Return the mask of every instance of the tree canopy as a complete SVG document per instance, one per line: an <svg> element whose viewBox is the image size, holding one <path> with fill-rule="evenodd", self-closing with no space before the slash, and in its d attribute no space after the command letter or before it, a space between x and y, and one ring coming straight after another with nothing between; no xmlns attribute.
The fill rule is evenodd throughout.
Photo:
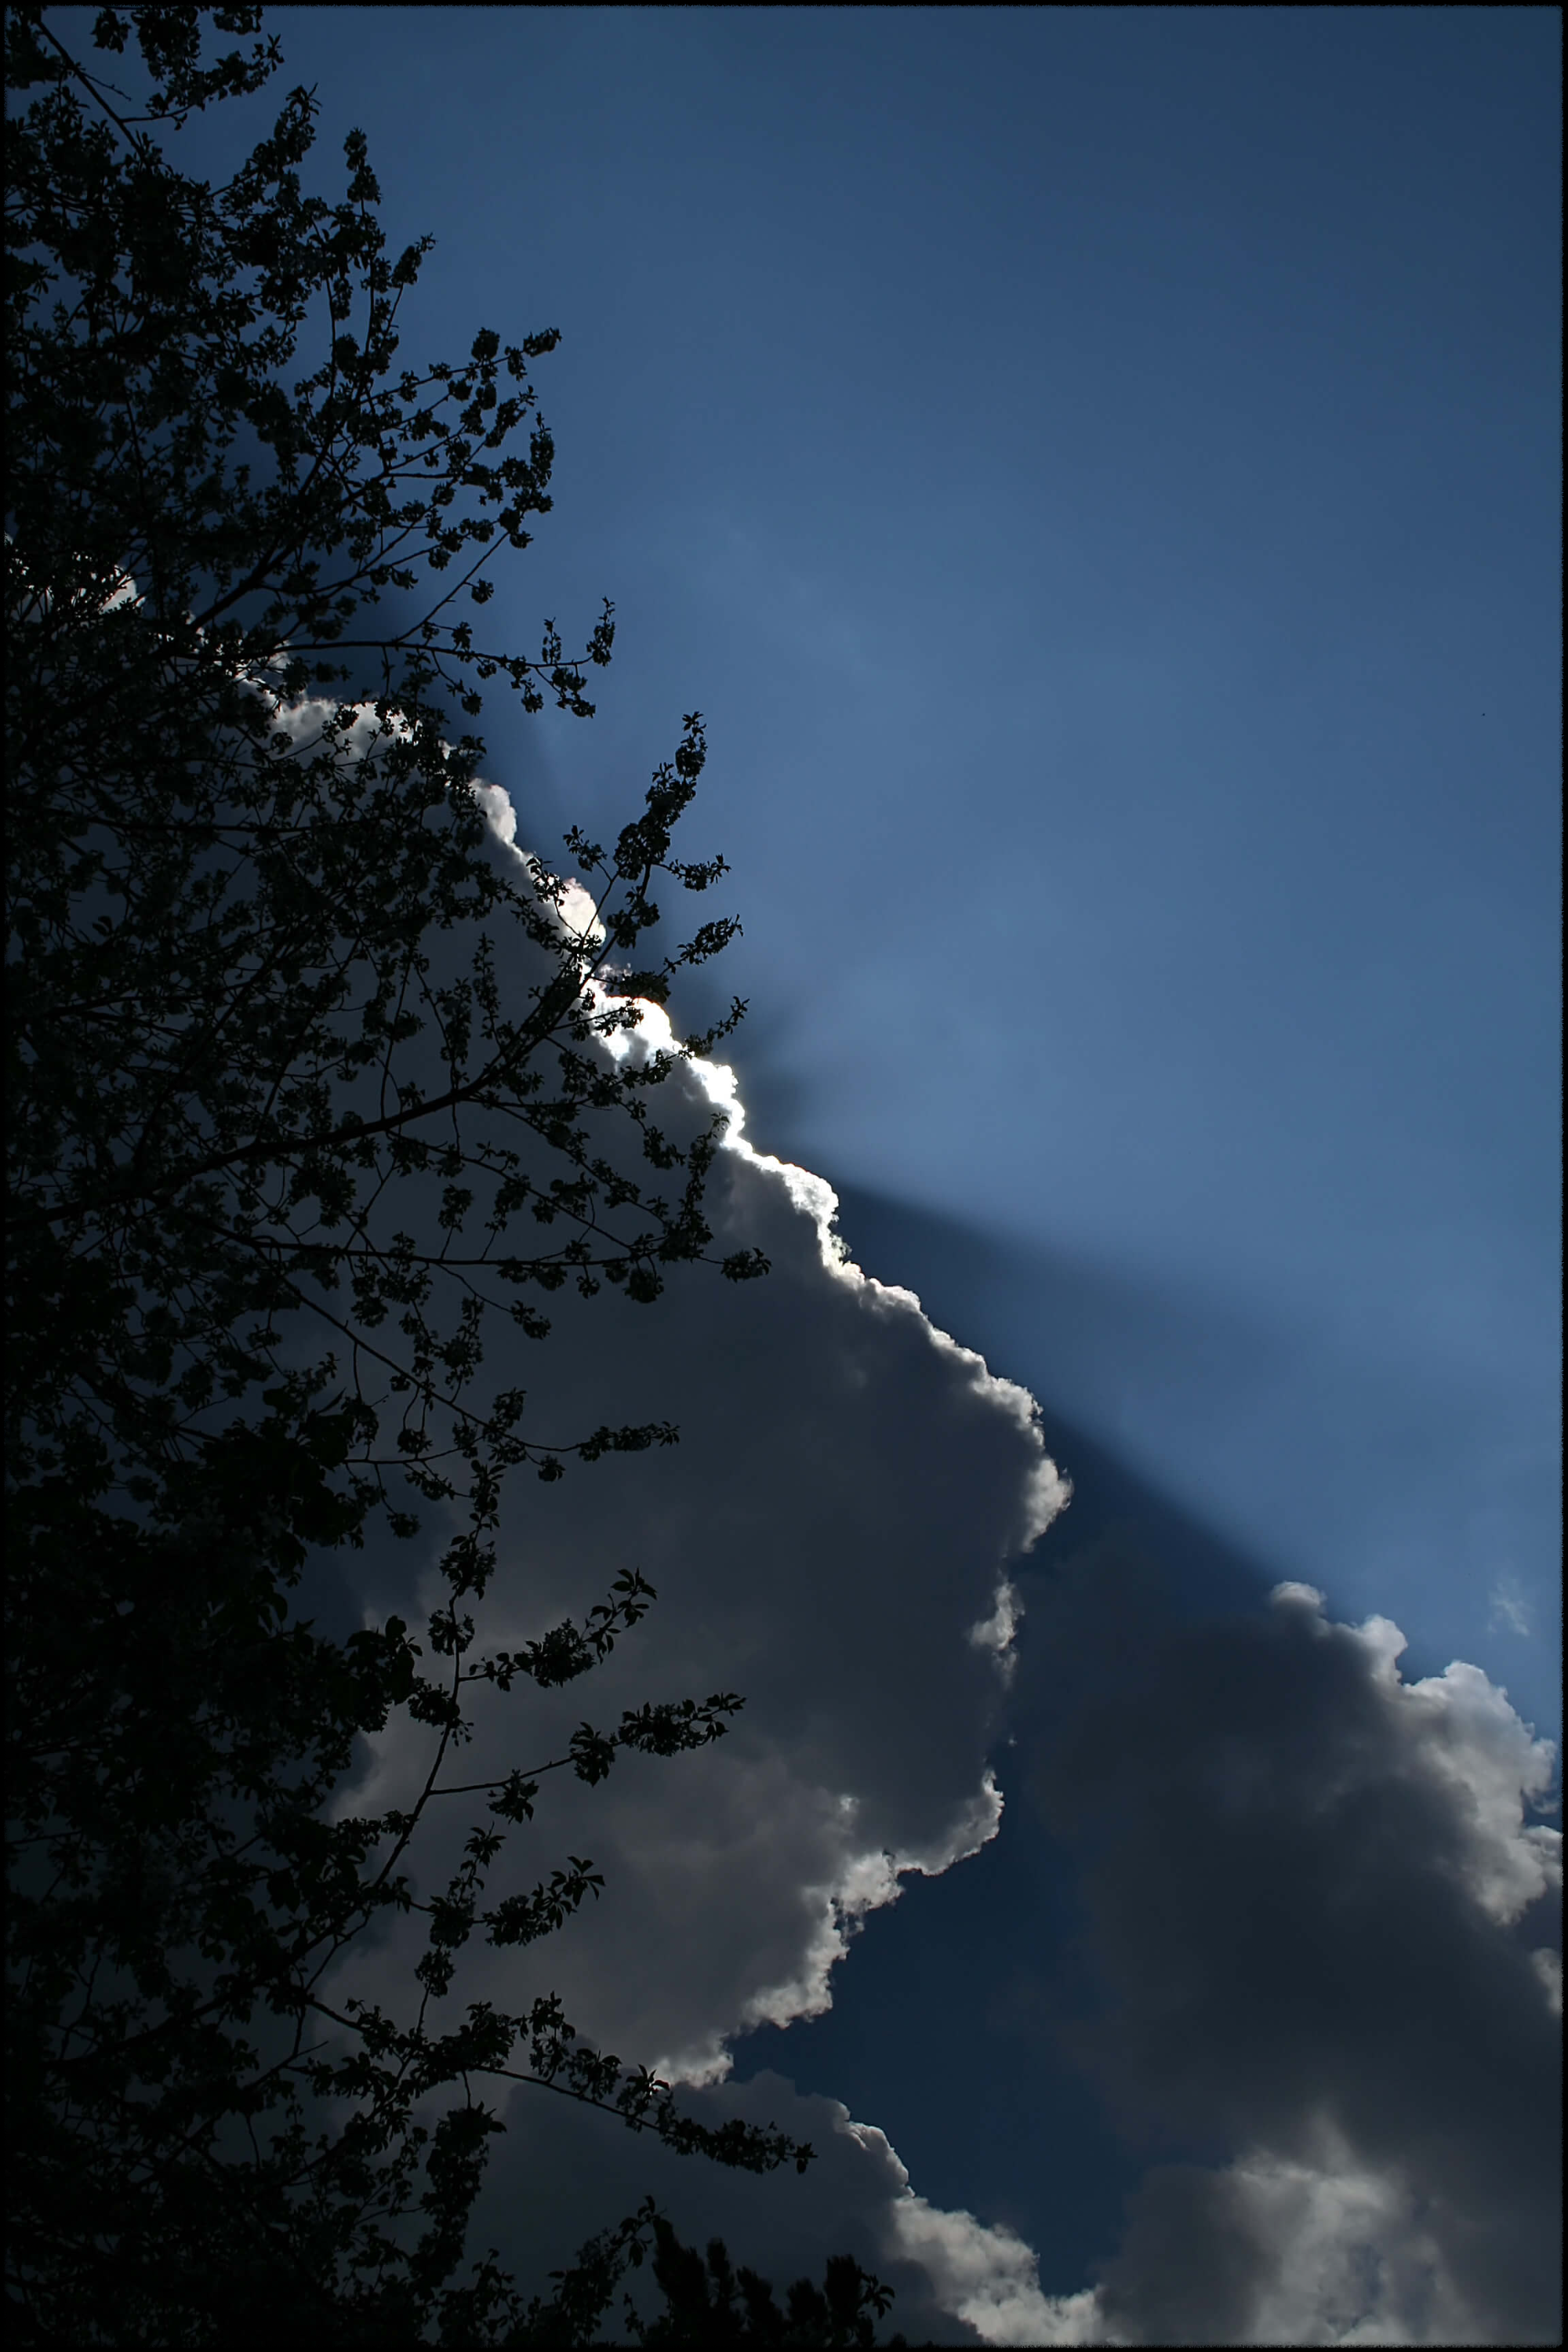
<svg viewBox="0 0 1568 2352"><path fill-rule="evenodd" d="M6 616L8 1903L11 2321L26 2343L365 2342L589 2341L621 2273L650 2246L694 2309L692 2284L647 2210L586 2248L548 2305L526 2308L494 2252L469 2260L466 2227L507 2085L547 2084L680 2150L763 2171L812 2155L774 2130L700 2125L647 2070L590 2047L553 1995L512 2016L454 1993L463 1945L536 1942L600 1889L590 1857L563 1856L527 1895L487 1899L497 1853L530 1824L549 1772L600 1780L625 1749L674 1757L723 1736L736 1693L654 1702L476 1792L443 1784L472 1712L586 1675L656 1599L631 1562L575 1617L517 1653L484 1654L468 1612L491 1578L505 1482L676 1441L667 1423L542 1431L522 1391L486 1385L484 1336L494 1314L542 1345L553 1291L613 1285L649 1307L678 1269L763 1275L757 1253L717 1254L703 1206L719 1121L692 1135L661 1123L661 1087L744 1011L662 1053L616 1053L647 1003L734 936L725 915L662 949L658 890L708 893L725 864L673 853L707 749L697 712L612 846L569 835L579 885L535 859L508 867L488 848L474 719L487 684L586 719L588 671L612 657L609 604L572 657L552 622L528 658L482 635L491 560L548 510L552 450L529 373L558 338L478 332L462 362L401 364L397 319L430 240L387 258L365 136L350 132L336 201L306 190L318 103L294 89L267 135L217 187L180 172L174 141L191 114L260 90L281 61L255 6L101 9L89 61L68 48L58 11L8 9ZM381 1527L413 1539L423 1505L451 1522L438 1608L334 1638L300 1606L309 1564ZM333 1804L363 1741L401 1714L431 1731L435 1762L415 1805L370 1816ZM345 1955L379 1917L413 1912L428 1934L404 2011L331 1994ZM457 1875L431 1893L417 1874L420 1822L445 1795L481 1798ZM854 2329L886 2291L839 2265L821 2309Z"/></svg>

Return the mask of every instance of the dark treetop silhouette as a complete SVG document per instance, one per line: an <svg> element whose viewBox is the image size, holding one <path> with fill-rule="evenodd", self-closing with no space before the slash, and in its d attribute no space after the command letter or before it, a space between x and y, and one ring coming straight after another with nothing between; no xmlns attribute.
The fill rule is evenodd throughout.
<svg viewBox="0 0 1568 2352"><path fill-rule="evenodd" d="M479 1654L464 1602L484 1592L506 1475L674 1442L664 1423L539 1435L518 1392L484 1389L482 1332L495 1310L542 1342L552 1290L611 1283L651 1304L671 1268L708 1263L737 1281L766 1272L754 1252L715 1259L702 1205L714 1129L678 1137L657 1124L660 1085L742 1013L664 1055L616 1060L607 1041L734 934L722 918L639 969L657 878L702 893L725 867L671 855L705 755L699 715L612 849L570 835L598 920L574 929L560 880L535 862L531 893L486 853L475 735L447 740L439 694L477 716L487 680L585 718L585 667L611 658L611 607L571 660L552 623L533 660L476 641L490 557L548 508L552 447L527 373L556 337L478 334L462 363L396 370L398 307L429 242L386 259L363 134L346 139L347 187L335 204L303 191L316 100L299 89L225 186L182 175L166 149L192 111L258 90L280 62L256 7L103 9L91 37L141 98L68 52L54 12L8 10L7 658L9 1914L12 2321L29 2343L356 2342L588 2340L623 2270L656 2242L648 2209L588 2247L549 2305L525 2307L491 2253L464 2267L466 2223L497 2121L485 2088L532 2082L721 2162L766 2170L812 2152L772 2130L700 2126L649 2072L584 2046L554 1996L516 2016L449 2000L465 1940L520 1945L551 1934L600 1885L588 1857L567 1856L528 1894L486 1904L488 1871L554 1770L600 1780L626 1748L671 1757L722 1736L736 1694L648 1704L500 1783L468 1790L451 1767L473 1704L590 1672L655 1598L634 1567L605 1564L605 1597L517 1654ZM398 1618L338 1640L299 1613L297 1587L313 1552L416 1531L420 1500L453 1520L441 1601L418 1640ZM435 1759L416 1804L372 1818L329 1809L356 1748L399 1709L430 1728ZM429 1937L403 2013L336 1994L344 1953L389 1909L423 1913ZM414 1871L421 1817L445 1797L479 1813L451 1885L422 1897ZM864 2341L887 2291L840 2265L791 2315ZM492 954L498 926L525 941L537 984L509 1003ZM377 634L377 600L416 599L418 618ZM203 63L203 20L250 45ZM339 699L368 659L380 681L368 699Z"/></svg>

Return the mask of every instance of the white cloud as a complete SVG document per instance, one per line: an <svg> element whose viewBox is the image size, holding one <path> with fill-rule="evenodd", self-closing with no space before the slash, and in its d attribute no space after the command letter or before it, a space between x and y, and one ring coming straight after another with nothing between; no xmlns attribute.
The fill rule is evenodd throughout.
<svg viewBox="0 0 1568 2352"><path fill-rule="evenodd" d="M879 2220L885 2251L918 2263L930 2282L931 2295L938 2306L965 2321L986 2344L1001 2346L1054 2346L1114 2341L1105 2331L1099 2294L1092 2289L1060 2297L1041 2293L1036 2254L1010 2228L983 2223L965 2210L939 2210L911 2189L907 2173L880 2131L853 2124L847 2127L867 2147L879 2144L900 2184Z"/></svg>
<svg viewBox="0 0 1568 2352"><path fill-rule="evenodd" d="M1077 2299L1086 2333L1071 2341L1120 2343L1215 2342L1292 2346L1482 2344L1510 2340L1465 2301L1445 2260L1442 2223L1433 2220L1421 2195L1394 2171L1368 2168L1326 2130L1310 2156L1284 2156L1259 2149L1218 2170L1167 2167L1151 2172L1138 2194L1115 2287ZM1132 2321L1133 2333L1117 2334L1116 2318Z"/></svg>
<svg viewBox="0 0 1568 2352"><path fill-rule="evenodd" d="M1396 1732L1421 1772L1445 1783L1452 1793L1458 1874L1473 1900L1499 1924L1510 1924L1550 1891L1562 1895L1563 1832L1525 1820L1525 1807L1545 1798L1554 1783L1556 1744L1533 1735L1509 1703L1507 1693L1473 1664L1453 1661L1441 1675L1405 1684L1396 1665L1407 1644L1402 1631L1386 1618L1373 1616L1356 1628L1335 1625L1322 1615L1323 1595L1310 1587L1291 1581L1274 1588L1275 1606L1301 1612L1316 1636L1359 1643Z"/></svg>
<svg viewBox="0 0 1568 2352"><path fill-rule="evenodd" d="M1533 1622L1528 1598L1517 1576L1509 1571L1503 1571L1496 1578L1489 1596L1489 1623L1492 1631L1504 1630L1528 1639L1533 1633Z"/></svg>
<svg viewBox="0 0 1568 2352"><path fill-rule="evenodd" d="M868 1279L847 1258L832 1228L837 1200L823 1180L752 1150L729 1070L696 1063L669 1080L655 1115L698 1124L717 1106L731 1122L709 1189L717 1248L763 1247L773 1272L745 1286L680 1269L652 1309L609 1292L586 1304L565 1291L547 1302L555 1330L542 1351L500 1336L493 1376L534 1386L530 1433L564 1437L607 1421L676 1420L681 1444L513 1487L494 1581L478 1619L482 1643L511 1649L593 1602L622 1568L637 1567L658 1590L658 1605L605 1667L563 1692L494 1700L456 1776L467 1783L560 1752L582 1715L613 1726L623 1706L732 1687L747 1700L731 1735L703 1753L666 1762L630 1756L592 1790L562 1774L545 1782L534 1829L514 1834L491 1892L526 1885L567 1852L589 1854L607 1880L605 1898L548 1943L522 1954L468 1948L461 1990L515 2005L560 1980L581 2031L682 2081L710 2084L728 2071L727 2042L758 2021L810 2015L827 2005L829 1974L867 1911L897 1898L900 1873L945 1871L994 1834L1003 1802L987 1772L1016 1610L1006 1570L1064 1505L1068 1490L1044 1453L1030 1398L927 1321L913 1294ZM416 1785L428 1739L406 1723L381 1743L354 1805L405 1801ZM420 1556L408 1546L373 1563L375 1607L424 1613L408 1585ZM478 1808L456 1799L426 1850L432 1882ZM639 1034L616 1045L635 1059L671 1042L665 1013L646 1004ZM384 1998L407 1958L398 1938L373 1964ZM485 798L493 830L518 856L508 809L492 787Z"/></svg>

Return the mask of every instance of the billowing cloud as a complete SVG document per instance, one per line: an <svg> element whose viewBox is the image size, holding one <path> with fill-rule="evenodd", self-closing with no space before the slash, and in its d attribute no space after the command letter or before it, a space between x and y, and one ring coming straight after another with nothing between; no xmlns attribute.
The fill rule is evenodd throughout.
<svg viewBox="0 0 1568 2352"><path fill-rule="evenodd" d="M1474 1666L1406 1684L1397 1670L1404 1637L1385 1620L1335 1625L1310 1587L1281 1585L1266 1616L1178 1622L1146 1569L1108 1546L1080 1560L1032 1606L1023 1676L1034 1746L1034 1792L1047 1823L1080 1868L1086 1931L1105 1992L1100 2013L1047 2028L1072 2035L1131 2135L1226 2145L1230 2162L1152 2166L1078 2340L1138 2342L1553 2342L1560 2324L1559 2037L1550 1993L1560 1948L1561 1833L1531 1814L1550 1795L1554 1755Z"/></svg>
<svg viewBox="0 0 1568 2352"><path fill-rule="evenodd" d="M728 2070L727 2040L764 2019L781 2024L826 2004L828 1972L866 1911L897 1898L900 1872L942 1872L994 1834L1002 1802L985 1768L1003 1699L1014 1622L1007 1570L1062 1507L1067 1489L1044 1451L1030 1398L928 1322L912 1294L867 1279L832 1234L835 1197L822 1180L752 1150L728 1070L693 1064L662 1089L660 1123L700 1125L719 1107L730 1122L709 1190L717 1249L763 1248L773 1269L764 1281L733 1286L703 1270L679 1271L652 1309L609 1290L587 1303L565 1290L548 1301L553 1333L542 1350L500 1338L493 1377L538 1388L529 1434L563 1439L608 1422L675 1421L681 1444L514 1487L493 1585L477 1618L483 1644L512 1650L597 1600L620 1570L636 1568L658 1589L658 1604L600 1671L562 1692L494 1699L457 1774L467 1784L561 1753L582 1716L613 1726L625 1706L733 1689L747 1702L731 1734L706 1752L667 1762L627 1756L597 1789L559 1774L545 1784L534 1829L515 1834L491 1892L527 1886L568 1852L590 1856L607 1880L605 1899L530 1953L466 1952L461 1990L514 2006L559 1981L582 2032L679 2081L715 2082ZM405 1723L382 1745L355 1805L405 1802L422 1774L428 1736ZM373 1563L376 1605L415 1614L437 1590L411 1546ZM426 1849L428 1876L451 1864L475 1801L453 1800ZM634 1055L669 1042L665 1014L648 1005ZM510 814L492 789L486 809L510 853ZM395 1962L389 1950L374 1966L389 1990Z"/></svg>
<svg viewBox="0 0 1568 2352"><path fill-rule="evenodd" d="M628 1567L658 1587L658 1603L600 1672L561 1693L496 1698L460 1763L465 1783L560 1754L583 1713L605 1725L639 1701L737 1689L748 1703L724 1741L669 1763L627 1756L595 1790L554 1774L492 1882L492 1896L527 1887L569 1853L592 1856L606 1895L527 1952L465 1951L458 1995L516 2007L557 1988L586 2035L684 2084L698 2115L776 2122L822 2151L804 2180L721 2175L540 2093L513 2097L478 2230L532 2282L653 2188L688 2239L725 2234L734 2255L783 2282L842 2248L900 2286L897 2325L936 2340L1042 2343L1552 2341L1557 2320L1554 1893L1561 1841L1542 1819L1552 1755L1476 1667L1405 1684L1394 1626L1332 1624L1309 1587L1281 1586L1266 1612L1196 1620L1172 1609L1156 1576L1105 1543L1061 1568L1019 1566L1067 1497L1025 1393L931 1324L912 1294L867 1279L836 1241L829 1186L750 1147L730 1074L710 1065L681 1071L666 1092L689 1127L720 1107L731 1121L709 1194L719 1248L763 1248L771 1276L739 1287L690 1272L650 1311L618 1295L554 1297L547 1349L496 1364L497 1380L538 1381L529 1433L566 1439L605 1421L675 1420L681 1444L514 1489L479 1640L510 1649L586 1606ZM1077 1883L1103 1997L1093 2015L1039 2016L1027 2030L1070 2045L1148 2162L1117 2253L1094 2282L1041 2280L1031 2248L999 2222L928 2203L876 2125L775 2077L728 2080L737 2036L820 2012L859 1918L897 1897L901 1873L945 1871L997 1832L1004 1801L985 1766L1011 1730L1008 1834L1049 1838ZM355 1805L405 1802L418 1782L425 1737L406 1725L380 1745ZM416 1614L437 1590L416 1546L366 1562L373 1604ZM395 2006L413 1953L398 1935L353 1963L356 1989ZM453 1799L424 1850L427 1888L450 1868L473 1805ZM664 1014L648 1007L636 1054L666 1042ZM510 809L489 794L499 854L510 854Z"/></svg>
<svg viewBox="0 0 1568 2352"><path fill-rule="evenodd" d="M498 2246L526 2294L548 2294L549 2276L589 2239L653 2195L684 2242L700 2247L721 2237L734 2261L759 2270L781 2290L798 2275L821 2279L826 2255L845 2252L895 2290L889 2324L912 2341L973 2345L985 2339L958 2311L955 2266L930 2260L918 2225L908 2250L899 2242L898 2219L905 2211L926 2213L910 2189L905 2169L879 2130L856 2124L839 2101L801 2095L787 2079L766 2072L743 2084L731 2081L686 2093L685 2108L712 2126L736 2117L779 2126L816 2150L808 2169L758 2177L675 2156L648 2135L637 2136L571 2103L518 2093L508 2110L506 2137L497 2141L472 2227L472 2247ZM981 2292L993 2308L1001 2294L996 2250L982 2231L990 2262L969 2266L984 2272ZM647 2276L632 2273L623 2284L645 2309L654 2308ZM602 2322L606 2341L617 2337L618 2303Z"/></svg>
<svg viewBox="0 0 1568 2352"><path fill-rule="evenodd" d="M933 2206L915 2191L905 2167L879 2128L855 2121L840 2101L800 2094L787 2079L767 2071L742 2084L731 2081L688 2094L688 2109L713 2126L734 2117L776 2125L813 2145L816 2158L803 2176L725 2173L608 2126L603 2117L520 2094L513 2101L475 2215L474 2244L503 2246L526 2292L545 2294L549 2272L596 2231L653 2194L688 2244L723 2237L733 2260L749 2263L782 2286L802 2273L820 2276L826 2254L846 2252L896 2291L888 2324L914 2343L1037 2345L1103 2340L1082 2333L1100 2323L1100 2301L1092 2290L1060 2298L1040 2293L1034 2253L1011 2230ZM647 2281L625 2282L647 2308Z"/></svg>

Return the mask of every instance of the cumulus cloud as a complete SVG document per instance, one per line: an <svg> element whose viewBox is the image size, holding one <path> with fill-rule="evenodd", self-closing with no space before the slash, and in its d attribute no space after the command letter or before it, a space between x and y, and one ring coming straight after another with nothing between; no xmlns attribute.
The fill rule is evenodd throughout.
<svg viewBox="0 0 1568 2352"><path fill-rule="evenodd" d="M1107 1546L1079 1561L1032 1606L1023 1676L1034 1737L1033 1790L1046 1822L1080 1867L1085 1929L1105 1993L1098 2014L1054 2024L1072 2035L1128 2130L1156 2151L1163 2135L1229 2147L1229 2162L1153 2166L1133 2199L1123 2244L1101 2278L1082 2342L1553 2342L1559 2328L1559 2054L1548 1984L1560 1944L1561 1836L1534 1814L1549 1796L1554 1755L1472 1665L1406 1684L1397 1670L1404 1637L1385 1620L1334 1624L1310 1587L1281 1585L1266 1616L1177 1622L1146 1567Z"/></svg>
<svg viewBox="0 0 1568 2352"><path fill-rule="evenodd" d="M836 1240L834 1193L820 1179L752 1150L729 1070L697 1063L677 1070L658 1109L661 1123L729 1120L709 1192L718 1250L762 1247L773 1268L763 1282L731 1286L699 1270L676 1278L651 1310L610 1291L587 1303L564 1291L549 1301L553 1331L543 1353L498 1340L495 1379L539 1384L531 1435L659 1417L680 1424L681 1444L515 1489L479 1633L484 1644L511 1649L592 1603L622 1569L638 1569L659 1593L652 1612L590 1681L489 1709L460 1768L465 1783L561 1752L582 1715L608 1723L639 1702L733 1688L747 1701L730 1735L706 1752L668 1762L630 1756L592 1790L563 1775L544 1785L535 1830L512 1840L521 1886L568 1852L590 1855L607 1881L605 1899L532 1952L467 1952L462 1991L515 2005L561 1979L582 2032L683 2082L714 2083L729 2070L728 2041L762 2020L782 2024L827 2004L829 1972L867 1911L897 1898L901 1873L945 1871L994 1834L1003 1803L985 1764L995 1734L1014 1623L1009 1570L1064 1505L1067 1488L1045 1454L1030 1397L927 1321L914 1295L866 1278ZM423 1775L427 1736L405 1723L381 1745L354 1805L406 1802ZM375 1605L414 1613L437 1592L410 1547L376 1563ZM638 1057L671 1042L664 1013L646 1005L640 1032L616 1047ZM484 801L499 842L515 857L510 811L492 787ZM389 1950L374 1965L389 1988L400 1960ZM438 1824L426 1867L448 1864ZM468 1826L452 1802L451 1841ZM585 922L586 898L562 909Z"/></svg>
<svg viewBox="0 0 1568 2352"><path fill-rule="evenodd" d="M1092 2292L1055 2298L1040 2293L1034 2254L1013 2231L933 2206L913 2189L907 2169L880 2129L856 2121L839 2100L800 2094L786 2078L767 2071L744 2083L730 2081L688 2094L688 2109L713 2126L734 2117L776 2125L813 2145L816 2158L803 2176L726 2174L605 2126L602 2118L563 2106L544 2114L524 2093L515 2097L475 2216L475 2243L503 2245L527 2293L542 2293L563 2254L652 2193L685 2242L700 2245L721 2236L731 2252L780 2284L806 2273L819 2277L826 2253L846 2252L896 2291L889 2325L915 2343L1045 2345L1104 2340L1080 2332L1099 2323L1099 2301ZM633 2276L626 2284L646 2305L647 2284Z"/></svg>
<svg viewBox="0 0 1568 2352"><path fill-rule="evenodd" d="M720 2175L547 2095L519 2092L493 2163L478 2231L533 2281L652 2188L689 2240L724 2233L736 2255L782 2282L843 2248L897 2284L905 2334L1001 2344L1550 2342L1556 2335L1556 1832L1543 1819L1553 1758L1476 1667L1405 1684L1395 1626L1333 1624L1310 1587L1282 1585L1265 1614L1198 1621L1168 1606L1157 1575L1108 1544L1045 1572L1022 1564L1068 1496L1026 1395L929 1321L912 1293L868 1279L837 1243L829 1186L751 1148L731 1073L711 1064L682 1069L666 1093L690 1129L719 1108L730 1122L709 1195L719 1249L762 1247L774 1270L756 1286L678 1278L656 1308L559 1294L545 1355L497 1364L497 1380L539 1381L530 1433L566 1437L606 1421L676 1420L682 1444L514 1491L479 1639L510 1649L583 1609L627 1567L658 1587L658 1603L603 1670L565 1692L496 1700L461 1763L470 1783L561 1751L584 1711L603 1724L640 1701L738 1689L748 1704L724 1741L668 1763L628 1756L596 1790L554 1775L490 1890L516 1892L569 1853L592 1855L606 1896L527 1952L468 1948L458 1993L514 2008L558 1988L584 2034L680 2082L705 2120L742 2115L814 2139L822 2157L803 2179ZM903 1874L946 1871L996 1834L1007 1795L1009 1834L1049 1838L1076 1882L1103 1998L1092 2014L1035 2021L1091 2068L1123 2130L1149 2154L1119 2251L1094 2282L1047 2280L1015 2230L925 2200L879 2129L775 2076L734 2082L730 2046L752 2026L820 2013L859 1921L897 1896ZM425 1736L406 1725L378 1746L354 1805L406 1802L423 1770ZM367 1562L371 1602L416 1616L437 1589L414 1546ZM355 1989L396 2009L412 1955L397 1937L354 1962ZM424 1853L427 1885L443 1880L469 1817L454 1801ZM498 856L517 855L510 803L486 791ZM664 1013L647 1006L632 1055L669 1042ZM999 1791L985 1765L1007 1731L1015 1785ZM563 918L591 937L586 896L562 902Z"/></svg>
<svg viewBox="0 0 1568 2352"><path fill-rule="evenodd" d="M884 2254L917 2263L940 2309L962 2319L985 2343L1001 2346L1052 2346L1106 2340L1100 2297L1093 2289L1059 2296L1041 2293L1037 2257L1022 2239L1007 2226L984 2223L965 2210L937 2209L912 2189L907 2173L880 2132L852 2126L863 2144L880 2143L900 2183L878 2219Z"/></svg>
<svg viewBox="0 0 1568 2352"><path fill-rule="evenodd" d="M880 2132L854 2123L840 2101L800 2094L786 2078L766 2072L743 2084L733 2081L688 2092L683 2105L704 2123L717 2126L733 2118L779 2126L816 2150L808 2169L760 2177L673 2155L648 2135L634 2136L569 2103L517 2095L508 2110L506 2136L498 2141L474 2219L473 2245L499 2247L526 2294L547 2294L549 2276L591 2237L653 2195L685 2242L700 2246L722 2237L733 2260L758 2269L782 2289L798 2275L821 2279L826 2255L845 2252L895 2289L889 2324L911 2341L973 2345L984 2339L944 2294L949 2275L899 2242L894 2218L911 2199L904 2168ZM645 2310L651 2307L647 2276L631 2273L624 2285ZM616 2338L618 2307L602 2324L608 2341Z"/></svg>

